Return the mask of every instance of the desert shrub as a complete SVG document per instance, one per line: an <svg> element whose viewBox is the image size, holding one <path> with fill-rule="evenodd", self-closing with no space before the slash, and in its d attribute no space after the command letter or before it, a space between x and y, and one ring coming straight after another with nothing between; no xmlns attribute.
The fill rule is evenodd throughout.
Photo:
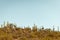
<svg viewBox="0 0 60 40"><path fill-rule="evenodd" d="M7 24L6 26L0 28L0 40L53 40L54 39L58 40L58 39L60 40L59 38L60 38L60 32L59 31L54 31L50 29L44 29L44 27L42 27L43 28L38 30L37 26L34 24L34 26L32 27L32 29L28 27L25 27L25 28L18 28L16 25L13 24ZM37 30L38 30L38 31Z"/></svg>

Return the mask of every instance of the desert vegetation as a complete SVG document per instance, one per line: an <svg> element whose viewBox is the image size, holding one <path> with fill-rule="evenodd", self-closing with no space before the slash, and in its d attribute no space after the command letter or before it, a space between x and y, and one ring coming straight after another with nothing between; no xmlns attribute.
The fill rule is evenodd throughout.
<svg viewBox="0 0 60 40"><path fill-rule="evenodd" d="M60 40L60 31L54 31L54 27L52 31L49 27L49 29L44 29L44 27L43 27L39 29L37 27L34 23L34 27L33 25L32 29L29 27L23 27L25 28L18 27L15 25L11 23L7 23L6 25L4 24L5 25L1 25L0 30L0 40Z"/></svg>

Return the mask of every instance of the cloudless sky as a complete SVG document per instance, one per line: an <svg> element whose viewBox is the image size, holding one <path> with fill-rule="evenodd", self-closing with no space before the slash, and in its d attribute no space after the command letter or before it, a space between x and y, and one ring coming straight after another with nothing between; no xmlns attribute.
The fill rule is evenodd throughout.
<svg viewBox="0 0 60 40"><path fill-rule="evenodd" d="M32 26L33 26L33 24L39 25L37 26L39 27L43 25L45 28L52 28L52 27L54 24L57 29L57 26L60 26L60 0L0 0L0 24L3 24L4 20L6 23L8 21L12 23L15 23L20 26L29 26L27 25Z"/></svg>

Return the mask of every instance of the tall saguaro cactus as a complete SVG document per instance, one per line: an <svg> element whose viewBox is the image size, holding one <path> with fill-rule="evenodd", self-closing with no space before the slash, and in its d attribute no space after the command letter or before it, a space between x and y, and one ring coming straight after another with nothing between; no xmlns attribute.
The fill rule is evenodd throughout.
<svg viewBox="0 0 60 40"><path fill-rule="evenodd" d="M4 22L4 28L5 26L5 20Z"/></svg>
<svg viewBox="0 0 60 40"><path fill-rule="evenodd" d="M53 31L55 31L54 24L53 26Z"/></svg>
<svg viewBox="0 0 60 40"><path fill-rule="evenodd" d="M58 33L59 31L59 25L58 27Z"/></svg>
<svg viewBox="0 0 60 40"><path fill-rule="evenodd" d="M34 24L33 29L33 31L37 31L37 25Z"/></svg>

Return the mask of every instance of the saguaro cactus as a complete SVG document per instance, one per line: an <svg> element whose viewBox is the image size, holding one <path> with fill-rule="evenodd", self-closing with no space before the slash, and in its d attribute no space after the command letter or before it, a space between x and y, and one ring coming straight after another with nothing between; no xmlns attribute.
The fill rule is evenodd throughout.
<svg viewBox="0 0 60 40"><path fill-rule="evenodd" d="M53 31L55 31L54 24L53 26Z"/></svg>
<svg viewBox="0 0 60 40"><path fill-rule="evenodd" d="M32 31L33 29L33 31L37 31L37 25L34 24Z"/></svg>
<svg viewBox="0 0 60 40"><path fill-rule="evenodd" d="M59 31L59 25L58 27L58 33Z"/></svg>

